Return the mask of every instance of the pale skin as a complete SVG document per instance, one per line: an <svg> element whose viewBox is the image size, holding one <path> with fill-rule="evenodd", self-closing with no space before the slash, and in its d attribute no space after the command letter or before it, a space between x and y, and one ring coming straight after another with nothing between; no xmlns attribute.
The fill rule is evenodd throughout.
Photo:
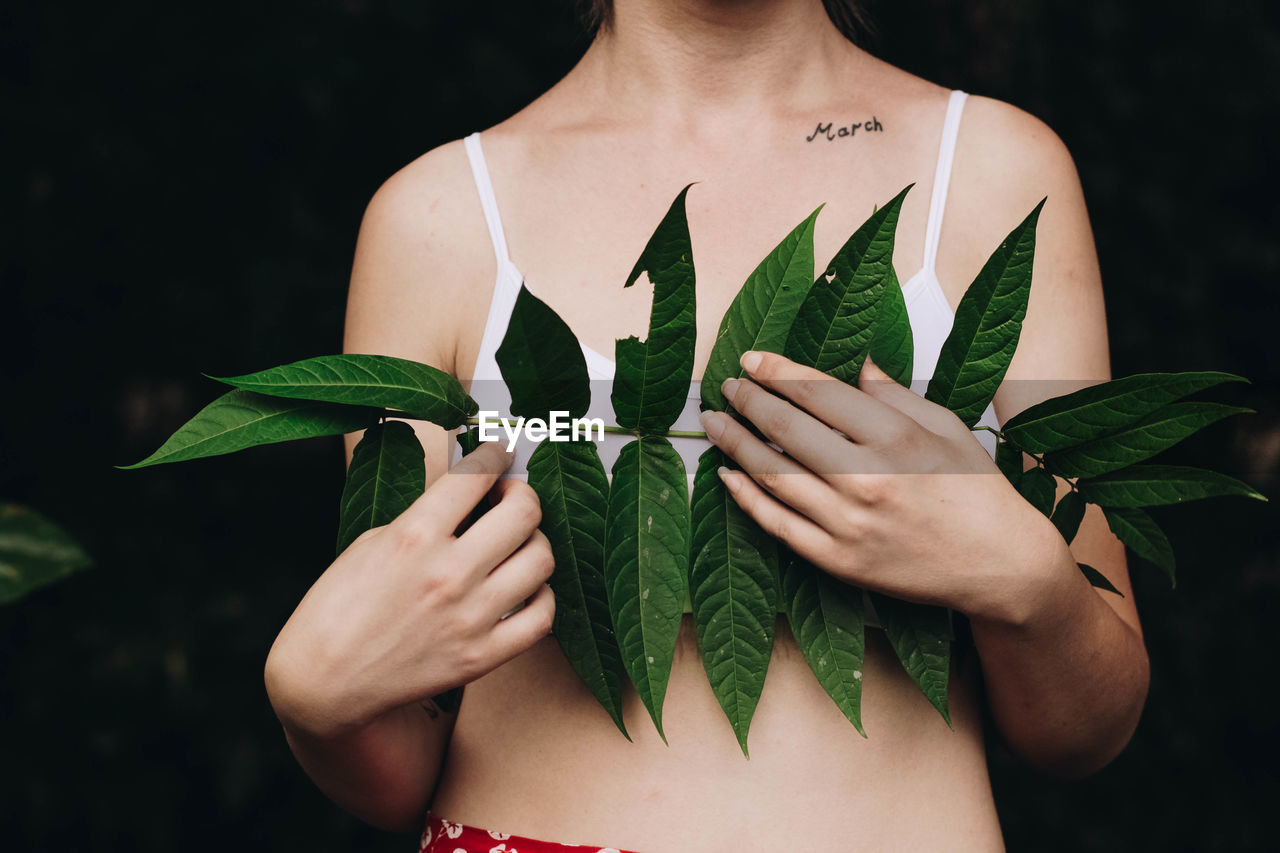
<svg viewBox="0 0 1280 853"><path fill-rule="evenodd" d="M295 753L322 791L378 827L417 832L428 806L446 818L535 837L643 850L819 849L837 837L843 850L997 850L1003 848L986 769L981 720L984 705L1010 749L1044 771L1075 777L1104 766L1130 739L1147 690L1147 660L1122 548L1092 508L1071 546L1007 485L975 438L938 407L865 371L858 387L808 382L818 399L797 400L805 369L768 354L729 393L786 457L728 423L715 439L743 468L726 479L746 511L838 578L892 595L949 606L969 617L977 654L953 668L951 732L906 677L878 630L868 630L863 716L869 738L860 737L816 684L782 619L746 761L709 688L686 616L664 710L665 746L632 691L624 699L629 744L578 681L551 636L550 556L531 489L501 475L507 456L489 445L446 475L450 435L415 421L427 455L429 490L403 517L364 536L325 571L282 630L266 663L267 689ZM615 22L566 77L528 107L482 134L512 257L533 291L559 312L584 344L611 354L614 339L645 330L649 306L644 288L619 287L672 197L692 179L688 216L699 278L694 376L701 375L721 315L758 259L821 201L815 252L821 265L876 205L916 181L903 206L893 261L903 282L918 268L946 91L880 62L841 38L816 0L733 2L617 0ZM936 270L952 307L1001 238L1043 197L1032 295L1020 345L994 404L999 421L1064 388L1036 379L1085 384L1110 378L1101 283L1079 180L1062 142L1039 121L1003 103L971 96L961 126ZM464 154L455 141L427 154L394 176L375 195L362 224L352 276L344 349L423 360L470 382L495 273L493 254ZM817 122L847 123L875 114L883 132L806 143ZM458 716L436 712L430 697L465 682L465 699ZM1074 565L1077 560L1099 568L1125 597L1091 589ZM457 533L457 524L487 492L495 503L478 528ZM829 461L845 452L865 475L847 476ZM504 621L512 601L531 603Z"/></svg>

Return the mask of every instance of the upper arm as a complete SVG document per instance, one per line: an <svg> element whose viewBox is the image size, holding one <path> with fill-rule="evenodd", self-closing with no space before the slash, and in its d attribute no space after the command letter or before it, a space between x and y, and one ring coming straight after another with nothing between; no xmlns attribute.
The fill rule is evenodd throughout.
<svg viewBox="0 0 1280 853"><path fill-rule="evenodd" d="M388 179L376 192L364 212L355 253L346 307L343 352L393 356L423 362L459 377L459 344L472 318L467 308L475 300L459 299L459 292L475 286L494 271L479 204L460 142L451 142L427 153ZM431 423L410 420L426 452L428 485L448 467L451 434ZM347 465L363 433L355 433L345 436Z"/></svg>
<svg viewBox="0 0 1280 853"><path fill-rule="evenodd" d="M1045 123L1005 103L975 96L967 103L958 139L955 162L939 251L939 279L949 284L948 298L954 306L994 249L1043 197L1047 199L1037 224L1032 287L1017 349L993 404L1001 424L1033 404L1110 378L1109 350L1101 277L1081 185L1071 156L1058 136ZM1111 533L1100 510L1091 504L1071 548L1077 560L1099 569L1126 597L1099 592L1126 622L1140 631L1123 546Z"/></svg>

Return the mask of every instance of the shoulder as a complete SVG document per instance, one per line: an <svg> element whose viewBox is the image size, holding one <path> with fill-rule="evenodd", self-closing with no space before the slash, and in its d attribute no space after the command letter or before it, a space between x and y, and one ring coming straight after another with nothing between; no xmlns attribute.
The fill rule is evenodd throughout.
<svg viewBox="0 0 1280 853"><path fill-rule="evenodd" d="M1000 153L1035 158L1068 156L1065 145L1055 131L1039 118L1027 111L1004 101L980 95L969 95L966 100L963 122L965 131L977 141L996 147Z"/></svg>
<svg viewBox="0 0 1280 853"><path fill-rule="evenodd" d="M1042 120L1015 106L989 97L969 96L966 101L958 135L948 213L949 218L951 202L963 210L981 205L989 209L1027 212L1043 198L1048 198L1045 211L1078 202L1079 181L1072 157L1059 135Z"/></svg>
<svg viewBox="0 0 1280 853"><path fill-rule="evenodd" d="M480 212L479 202L463 139L458 138L431 149L400 169L384 181L371 198L366 211L365 225L412 227L425 221L441 218L436 213ZM448 224L432 222L437 226Z"/></svg>
<svg viewBox="0 0 1280 853"><path fill-rule="evenodd" d="M348 298L344 348L348 351L375 352L420 360L453 371L459 332L469 320L468 306L488 300L459 299L457 295L490 286L496 270L491 245L463 142L459 138L430 150L392 175L374 193L365 210L359 232Z"/></svg>
<svg viewBox="0 0 1280 853"><path fill-rule="evenodd" d="M1079 185L1075 167L1067 147L1055 131L1039 118L1009 103L982 96L969 96L966 101L957 142L954 180L963 187L972 184L980 184L986 188L985 195L999 201L1024 202L1034 196L1033 204L1054 190L1061 191Z"/></svg>
<svg viewBox="0 0 1280 853"><path fill-rule="evenodd" d="M939 249L939 276L950 300L954 304L1000 241L1044 199L1045 204L1037 224L1037 258L1051 257L1055 265L1069 255L1075 256L1075 263L1090 268L1096 263L1082 189L1073 158L1059 135L1042 120L1011 104L981 96L968 97L960 124Z"/></svg>
<svg viewBox="0 0 1280 853"><path fill-rule="evenodd" d="M1100 271L1081 184L1071 155L1058 135L1041 120L1013 106L988 98L970 97L963 113L939 246L937 266L939 283L953 307L1001 241L1043 200L1045 204L1036 224L1032 286L1018 347L1005 379L1040 379L1103 380L1109 376L1107 331ZM1039 400L1045 390L1042 383L1006 382L995 400L1002 420Z"/></svg>
<svg viewBox="0 0 1280 853"><path fill-rule="evenodd" d="M393 174L374 193L364 212L357 249L357 259L398 272L407 264L414 265L427 260L444 261L451 257L463 260L487 255L489 246L482 210L463 142L460 138L430 150ZM371 252L371 257L361 258L360 252Z"/></svg>

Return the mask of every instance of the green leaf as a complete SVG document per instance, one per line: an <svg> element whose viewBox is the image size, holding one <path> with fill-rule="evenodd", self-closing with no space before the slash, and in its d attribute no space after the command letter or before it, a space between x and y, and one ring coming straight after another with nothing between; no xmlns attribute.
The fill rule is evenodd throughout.
<svg viewBox="0 0 1280 853"><path fill-rule="evenodd" d="M1051 517L1056 493L1056 482L1053 476L1039 466L1028 470L1023 473L1018 488L1019 493L1040 512L1047 517Z"/></svg>
<svg viewBox="0 0 1280 853"><path fill-rule="evenodd" d="M536 447L528 464L528 481L539 497L544 511L540 527L550 541L557 565L550 582L556 598L556 612L552 631L569 663L621 731L629 739L623 720L621 692L625 673L611 625L604 574L603 539L609 483L595 446L589 442L554 442L547 439ZM552 411L566 411L570 417L584 417L590 404L589 378L584 353L565 321L522 285L506 332L495 356L512 399L511 412L520 417L549 419Z"/></svg>
<svg viewBox="0 0 1280 853"><path fill-rule="evenodd" d="M1024 468L1023 453L1010 443L1004 440L999 440L996 448L995 463L1005 477L1016 489L1020 488Z"/></svg>
<svg viewBox="0 0 1280 853"><path fill-rule="evenodd" d="M1067 493L1059 500L1050 517L1052 522L1068 544L1073 540L1083 519L1086 508L1086 504L1083 498L1078 492L1073 490Z"/></svg>
<svg viewBox="0 0 1280 853"><path fill-rule="evenodd" d="M1094 385L1031 406L1005 423L1001 429L1007 439L1028 452L1043 453L1064 450L1124 429L1181 397L1227 382L1248 381L1239 376L1221 372L1188 372L1139 374Z"/></svg>
<svg viewBox="0 0 1280 853"><path fill-rule="evenodd" d="M605 546L605 573L612 621L627 672L663 740L661 713L687 593L691 528L687 475L680 455L664 437L645 436L624 445L613 467L606 519Z"/></svg>
<svg viewBox="0 0 1280 853"><path fill-rule="evenodd" d="M890 266L890 274L882 290L880 301L880 310L872 330L868 353L872 361L899 384L909 387L912 380L914 349L913 335L904 296L895 272Z"/></svg>
<svg viewBox="0 0 1280 853"><path fill-rule="evenodd" d="M460 707L465 685L448 690L431 698L444 713L456 714ZM456 437L464 457L472 452L481 445L479 427L468 427L461 430ZM468 528L488 510L488 500L482 500L472 508L462 529Z"/></svg>
<svg viewBox="0 0 1280 853"><path fill-rule="evenodd" d="M1089 565L1082 563L1078 563L1078 567L1093 586L1113 593L1122 597L1124 597L1122 593L1100 572L1095 568Z"/></svg>
<svg viewBox="0 0 1280 853"><path fill-rule="evenodd" d="M870 593L871 602L891 645L907 672L933 706L937 709L950 728L951 724L947 692L950 664L950 636L949 615L946 608L905 602L877 593Z"/></svg>
<svg viewBox="0 0 1280 853"><path fill-rule="evenodd" d="M783 593L789 622L798 646L822 687L859 732L865 737L860 711L865 648L863 591L833 577L788 550L782 572Z"/></svg>
<svg viewBox="0 0 1280 853"><path fill-rule="evenodd" d="M359 535L372 528L388 524L413 503L425 490L425 457L423 448L413 428L405 422L392 420L369 428L354 449L341 500L337 553L341 554Z"/></svg>
<svg viewBox="0 0 1280 853"><path fill-rule="evenodd" d="M1207 402L1182 402L1168 405L1129 425L1107 435L1069 448L1045 454L1044 464L1057 475L1070 478L1097 476L1146 459L1170 447L1206 426L1231 415L1253 411L1248 409Z"/></svg>
<svg viewBox="0 0 1280 853"><path fill-rule="evenodd" d="M478 427L470 427L460 431L456 437L463 456L467 455L477 449L481 443L480 436L480 431Z"/></svg>
<svg viewBox="0 0 1280 853"><path fill-rule="evenodd" d="M401 420L389 420L368 429L352 453L343 490L338 527L338 554L342 553L366 530L390 523L426 490L426 456L413 428ZM430 698L444 713L457 713L462 703L462 687L457 686ZM482 511L477 506L476 518Z"/></svg>
<svg viewBox="0 0 1280 853"><path fill-rule="evenodd" d="M791 327L784 352L787 357L801 364L809 365L851 384L855 384L881 310L881 294L887 282L895 280L892 264L895 231L902 201L909 189L910 185L883 207L878 209L853 233L831 261L824 276L820 277L809 290Z"/></svg>
<svg viewBox="0 0 1280 853"><path fill-rule="evenodd" d="M645 433L661 433L670 428L682 410L688 397L692 374L695 333L695 273L685 208L688 185L680 193L650 239L624 285L630 288L644 271L654 287L648 337L642 342L634 336L615 342L616 369L611 398L618 425Z"/></svg>
<svg viewBox="0 0 1280 853"><path fill-rule="evenodd" d="M229 392L211 403L180 428L155 452L140 462L116 467L127 470L164 463L176 462L230 453L253 446L314 437L344 434L361 430L375 423L382 413L380 409L311 401L292 401L238 389Z"/></svg>
<svg viewBox="0 0 1280 853"><path fill-rule="evenodd" d="M1111 530L1120 541L1140 557L1156 565L1166 573L1172 584L1176 584L1176 563L1173 549L1166 535L1151 517L1140 508L1103 507L1103 512Z"/></svg>
<svg viewBox="0 0 1280 853"><path fill-rule="evenodd" d="M480 439L480 430L477 425L460 430L456 436L458 444L464 457L478 448L482 443ZM471 508L465 521L460 527L463 531L473 525L489 508L488 500L483 500Z"/></svg>
<svg viewBox="0 0 1280 853"><path fill-rule="evenodd" d="M478 406L465 392L456 378L432 366L389 356L361 354L338 354L312 358L254 373L232 377L209 377L241 389L277 397L390 408L436 424L446 429L456 428L477 412Z"/></svg>
<svg viewBox="0 0 1280 853"><path fill-rule="evenodd" d="M690 597L700 652L711 687L733 728L744 755L748 754L747 739L750 722L762 692L771 655L779 597L777 545L736 503L716 471L730 461L717 447L711 447L700 456L692 496L692 537L694 558L690 575Z"/></svg>
<svg viewBox="0 0 1280 853"><path fill-rule="evenodd" d="M590 403L590 388L585 356L576 337L556 312L536 297L522 283L504 338L494 354L511 397L511 413L518 417L549 419L550 411L566 411L572 418L585 417Z"/></svg>
<svg viewBox="0 0 1280 853"><path fill-rule="evenodd" d="M542 509L541 531L548 537L555 559L555 569L550 582L557 603L552 631L572 667L626 737L630 738L623 723L622 686L626 676L611 621L604 569L605 511L608 502L609 482L595 446L590 442L542 442L536 447L528 463L528 483L538 495Z"/></svg>
<svg viewBox="0 0 1280 853"><path fill-rule="evenodd" d="M1266 501L1265 497L1248 485L1232 477L1212 471L1190 467L1165 465L1135 465L1096 478L1078 481L1078 486L1088 501L1104 507L1120 507L1129 508L1171 504L1215 496L1238 495Z"/></svg>
<svg viewBox="0 0 1280 853"><path fill-rule="evenodd" d="M34 590L89 567L93 562L86 552L59 526L35 511L20 505L6 503L0 505L0 604L12 603L22 598Z"/></svg>
<svg viewBox="0 0 1280 853"><path fill-rule="evenodd" d="M941 349L936 368L926 391L926 399L947 407L972 429L990 403L1004 377L1016 349L1026 311L1031 283L1037 221L1044 204L1043 199L993 253L957 306L952 328Z"/></svg>
<svg viewBox="0 0 1280 853"><path fill-rule="evenodd" d="M737 293L722 319L701 383L702 409L724 411L729 407L720 390L725 379L745 375L739 364L740 355L750 350L782 353L793 321L813 283L814 271L813 237L816 217L821 209L821 205L785 237L758 265Z"/></svg>

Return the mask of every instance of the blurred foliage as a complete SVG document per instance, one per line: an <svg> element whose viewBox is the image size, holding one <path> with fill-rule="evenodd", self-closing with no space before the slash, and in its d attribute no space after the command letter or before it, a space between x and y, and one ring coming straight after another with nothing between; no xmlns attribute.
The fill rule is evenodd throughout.
<svg viewBox="0 0 1280 853"><path fill-rule="evenodd" d="M0 611L1 825L6 849L410 849L412 841L367 830L326 802L294 764L260 686L268 646L311 580L331 559L343 465L339 441L322 439L141 473L110 468L145 455L218 390L199 371L227 374L338 350L351 255L363 205L384 178L428 148L504 119L562 76L586 45L566 2L504 5L365 0L187 5L135 0L106 4L16 0L0 9L0 97L4 228L0 230L0 359L6 393L0 445L0 493L45 510L76 533L99 566ZM1007 100L1047 120L1072 148L1089 200L1107 292L1115 372L1217 368L1254 377L1236 401L1261 413L1221 424L1176 451L1176 461L1224 468L1275 496L1280 439L1276 344L1279 228L1280 11L1264 0L1217 4L1000 0L871 2L881 35L871 46L886 59L936 82ZM1223 500L1159 512L1181 562L1176 593L1148 566L1133 567L1155 674L1147 712L1131 747L1107 770L1078 784L1044 781L993 748L993 780L1011 850L1270 850L1272 835L1262 820L1279 793L1276 690L1267 674L1280 612L1280 529L1274 506Z"/></svg>
<svg viewBox="0 0 1280 853"><path fill-rule="evenodd" d="M33 509L16 504L0 502L0 605L17 602L34 590L85 569L91 565L91 559L68 533Z"/></svg>

